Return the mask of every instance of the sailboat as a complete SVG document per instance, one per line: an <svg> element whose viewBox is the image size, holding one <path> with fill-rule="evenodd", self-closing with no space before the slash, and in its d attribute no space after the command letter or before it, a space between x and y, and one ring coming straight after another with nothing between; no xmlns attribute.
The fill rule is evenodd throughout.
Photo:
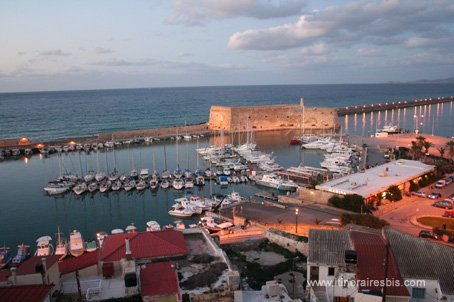
<svg viewBox="0 0 454 302"><path fill-rule="evenodd" d="M67 242L61 237L62 233L61 234L60 230L58 226L57 238L57 242L56 246L55 255L62 256L66 256L68 252L67 247Z"/></svg>
<svg viewBox="0 0 454 302"><path fill-rule="evenodd" d="M136 169L135 168L134 159L134 155L132 155L131 160L131 166L130 177L134 178L135 180L138 176L138 173ZM129 150L129 147L128 148Z"/></svg>
<svg viewBox="0 0 454 302"><path fill-rule="evenodd" d="M75 257L81 256L85 251L85 246L81 233L76 230L73 230L70 235L70 254Z"/></svg>
<svg viewBox="0 0 454 302"><path fill-rule="evenodd" d="M105 172L101 172L99 169L99 152L96 153L97 157L97 171L95 175L95 180L99 182L105 179L106 178L106 174Z"/></svg>
<svg viewBox="0 0 454 302"><path fill-rule="evenodd" d="M88 188L86 183L85 182L81 182L83 183L80 183L73 188L73 192L77 195L81 195L86 192Z"/></svg>
<svg viewBox="0 0 454 302"><path fill-rule="evenodd" d="M180 168L179 163L179 155L178 150L179 152L178 145L178 138L176 141L176 157L177 167L174 171L173 174L175 178L179 179L183 176L183 172ZM177 138L178 136L178 130L177 132Z"/></svg>
<svg viewBox="0 0 454 302"><path fill-rule="evenodd" d="M171 174L167 168L166 150L166 145L164 145L164 164L165 166L163 171L161 175L161 178L164 180L170 179L171 178Z"/></svg>

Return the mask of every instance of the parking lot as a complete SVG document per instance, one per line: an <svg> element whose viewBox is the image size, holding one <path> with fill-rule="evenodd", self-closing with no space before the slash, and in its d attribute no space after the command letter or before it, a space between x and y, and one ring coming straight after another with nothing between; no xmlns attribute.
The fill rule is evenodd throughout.
<svg viewBox="0 0 454 302"><path fill-rule="evenodd" d="M400 231L406 232L411 234L417 236L423 228L415 224L415 218L422 216L435 216L442 217L447 209L437 207L433 206L434 202L441 201L452 196L450 195L454 193L454 184L452 183L442 188L437 188L430 186L419 190L427 195L433 192L437 192L441 193L441 198L432 199L425 197L413 195L404 197L408 202L404 205L388 213L381 216L381 218L389 222L392 227Z"/></svg>

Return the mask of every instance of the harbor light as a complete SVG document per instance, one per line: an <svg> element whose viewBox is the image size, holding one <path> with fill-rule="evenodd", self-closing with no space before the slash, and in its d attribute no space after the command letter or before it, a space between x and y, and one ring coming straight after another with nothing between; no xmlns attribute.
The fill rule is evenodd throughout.
<svg viewBox="0 0 454 302"><path fill-rule="evenodd" d="M19 140L18 144L21 145L28 145L30 144L30 140L28 138L24 137L23 137Z"/></svg>
<svg viewBox="0 0 454 302"><path fill-rule="evenodd" d="M40 149L38 148L43 148L44 146L44 144L40 143L41 144L37 144L36 147L36 148Z"/></svg>
<svg viewBox="0 0 454 302"><path fill-rule="evenodd" d="M72 145L76 145L76 142L75 141L71 141L67 144Z"/></svg>
<svg viewBox="0 0 454 302"><path fill-rule="evenodd" d="M298 233L298 218L299 210L297 207L295 210L295 233Z"/></svg>

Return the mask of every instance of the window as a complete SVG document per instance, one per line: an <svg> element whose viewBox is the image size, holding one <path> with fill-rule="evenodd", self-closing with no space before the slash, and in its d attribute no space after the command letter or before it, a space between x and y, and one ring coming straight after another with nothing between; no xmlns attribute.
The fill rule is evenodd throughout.
<svg viewBox="0 0 454 302"><path fill-rule="evenodd" d="M335 272L335 268L333 267L329 267L328 270L328 276L334 276Z"/></svg>
<svg viewBox="0 0 454 302"><path fill-rule="evenodd" d="M412 288L412 298L419 299L425 299L425 288Z"/></svg>

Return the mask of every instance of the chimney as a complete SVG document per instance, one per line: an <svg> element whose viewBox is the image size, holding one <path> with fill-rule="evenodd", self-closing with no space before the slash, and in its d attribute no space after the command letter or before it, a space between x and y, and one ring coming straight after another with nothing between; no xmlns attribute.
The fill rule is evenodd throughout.
<svg viewBox="0 0 454 302"><path fill-rule="evenodd" d="M12 281L13 285L17 285L17 280L16 269L17 269L16 267L12 267L10 270L12 275Z"/></svg>
<svg viewBox="0 0 454 302"><path fill-rule="evenodd" d="M48 272L47 267L47 260L44 256L41 260L42 260L43 269L44 277L43 275L44 279L44 284L48 284L50 283L49 280Z"/></svg>
<svg viewBox="0 0 454 302"><path fill-rule="evenodd" d="M127 260L131 260L132 258L130 247L130 243L128 238L126 238L125 241L126 254L126 258Z"/></svg>

